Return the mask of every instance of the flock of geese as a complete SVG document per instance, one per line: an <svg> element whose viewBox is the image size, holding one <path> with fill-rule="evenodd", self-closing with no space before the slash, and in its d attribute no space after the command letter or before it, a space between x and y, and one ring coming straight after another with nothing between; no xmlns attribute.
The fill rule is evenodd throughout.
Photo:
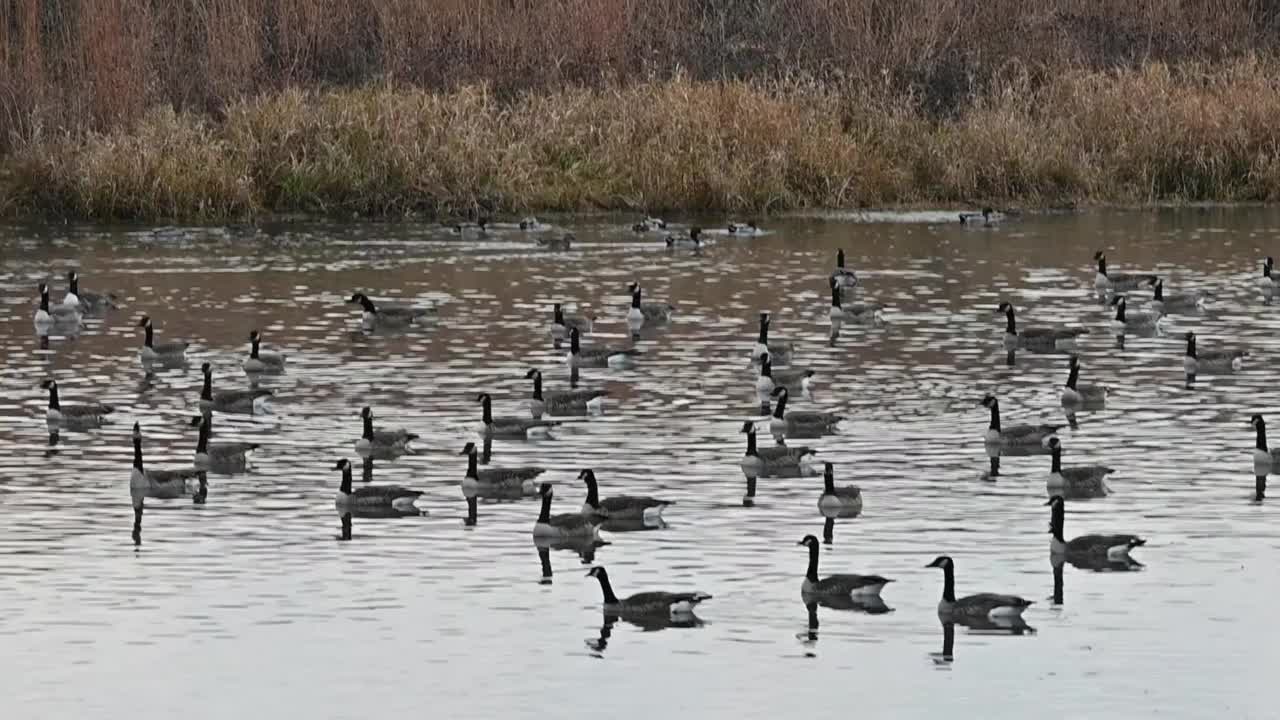
<svg viewBox="0 0 1280 720"><path fill-rule="evenodd" d="M554 490L539 467L493 467L487 465L493 441L521 441L576 417L599 413L608 392L580 385L579 370L591 368L627 369L643 359L638 349L584 342L597 318L575 314L558 302L545 329L556 349L563 346L572 381L567 389L544 388L542 371L531 368L526 375L531 384L527 416L495 416L489 393L477 394L476 440L460 450L467 464L460 486L468 505L467 524L477 523L477 500L537 499L540 508L530 527L536 543L591 548L602 543L600 532L661 527L670 501L642 495L601 495L599 479L591 468L579 472L584 494L580 509L554 513ZM738 463L748 482L743 504L753 504L759 478L822 476L823 484L814 501L825 518L857 516L862 510L862 492L857 486L837 483L833 463L812 463L818 450L793 441L834 435L843 418L831 412L792 408L793 393L807 399L814 372L792 364L794 344L770 337L771 315L762 311L750 359L758 371L754 389L763 418L744 421L745 451ZM133 542L140 545L145 501L184 498L205 503L208 473L243 473L256 443L214 440L214 419L218 414L267 412L273 391L257 387L256 376L284 371L286 355L262 348L262 334L250 331L242 368L251 381L248 388L215 388L211 363L201 363L203 381L191 425L199 432L190 465L158 468L145 461L142 423L133 423L133 458L129 487L134 513ZM1059 569L1062 561L1096 569L1131 569L1141 566L1129 554L1146 541L1133 533L1088 534L1069 539L1065 534L1066 500L1106 496L1111 468L1099 465L1063 466L1059 425L1047 423L1003 423L999 398L988 393L980 402L991 418L982 438L991 461L989 477L999 476L1002 455L1049 455L1048 477L1050 550ZM1157 331L1170 313L1195 313L1209 298L1202 292L1166 292L1163 279L1151 273L1114 272L1100 250L1096 255L1095 292L1115 310L1110 324L1116 335ZM1068 411L1105 405L1108 389L1080 381L1083 365L1074 353L1084 327L1021 325L1011 302L1002 302L995 311L1005 319L1004 348L1064 354L1068 370L1059 400ZM1011 593L956 594L956 561L944 554L926 565L942 571L943 587L937 612L944 621L985 628L1026 629L1021 616L1033 602ZM807 547L808 563L800 588L807 604L871 610L882 607L881 592L893 579L877 574L819 574L820 540L809 534L797 543ZM422 492L398 486L355 482L352 460L339 457L331 466L340 476L335 502L346 539L350 539L351 518L418 514ZM708 593L655 591L617 596L605 567L594 566L588 575L598 580L606 614L664 623L692 622L694 608L712 597ZM34 321L39 332L78 326L84 316L101 316L118 307L115 295L84 292L72 270L61 302L51 302L49 285L41 283ZM861 283L840 249L829 275L831 341L846 324L880 322L883 305L860 297ZM359 324L365 330L403 330L438 313L438 308L390 304L356 291L346 301L360 309ZM372 407L360 410L361 433L352 449L363 459L392 459L412 451L416 433L378 425ZM51 426L91 429L105 422L115 408L95 401L63 402L56 380L41 385L48 394L47 420ZM1248 352L1238 348L1204 348L1189 331L1182 363L1189 388L1200 375L1239 370ZM143 314L136 323L143 336L137 359L145 366L186 366L188 342L157 339L152 318ZM632 282L624 319L635 338L641 328L671 323L675 306L645 298L643 286ZM1280 457L1267 443L1264 418L1254 414L1256 499L1263 500L1266 476ZM664 236L667 247L701 247L706 233L696 227ZM630 228L636 233L668 233L666 222L647 217ZM1259 286L1268 297L1276 290L1271 257L1265 260ZM763 232L753 223L732 223L716 234L753 235ZM1126 293L1151 292L1145 310L1131 310ZM554 241L538 240L537 245L554 251L571 247L572 235ZM493 225L454 226L457 232L489 232ZM762 423L774 440L771 445L757 441ZM990 212L961 220L990 223ZM518 229L532 229L538 221L526 218Z"/></svg>

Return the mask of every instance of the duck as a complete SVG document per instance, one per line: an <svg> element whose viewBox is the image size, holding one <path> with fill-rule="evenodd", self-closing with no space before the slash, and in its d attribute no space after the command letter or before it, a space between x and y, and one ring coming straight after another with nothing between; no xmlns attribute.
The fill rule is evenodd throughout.
<svg viewBox="0 0 1280 720"><path fill-rule="evenodd" d="M133 434L134 457L130 480L130 491L136 508L140 507L143 498L170 499L186 496L195 496L200 490L201 471L193 466L170 469L149 469L144 466L140 423L134 422Z"/></svg>
<svg viewBox="0 0 1280 720"><path fill-rule="evenodd" d="M143 315L138 322L138 327L144 328L144 341L139 353L140 360L145 364L152 363L181 363L185 361L185 353L190 344L185 341L174 341L158 344L154 343L154 334L153 321L149 316Z"/></svg>
<svg viewBox="0 0 1280 720"><path fill-rule="evenodd" d="M379 430L375 431L373 423L374 415L370 406L364 406L361 411L362 424L363 428L361 437L355 442L355 451L363 456L371 454L397 454L411 452L410 444L421 436L402 429L392 430Z"/></svg>
<svg viewBox="0 0 1280 720"><path fill-rule="evenodd" d="M1109 388L1102 385L1084 384L1078 383L1081 365L1078 356L1072 355L1069 361L1069 373L1060 396L1061 405L1069 407L1083 405L1103 404L1108 396Z"/></svg>
<svg viewBox="0 0 1280 720"><path fill-rule="evenodd" d="M1019 424L1006 427L1002 427L1000 416L998 399L993 394L986 394L979 404L990 409L990 425L984 436L985 443L1009 446L1043 446L1047 438L1055 434L1063 426L1051 424Z"/></svg>
<svg viewBox="0 0 1280 720"><path fill-rule="evenodd" d="M535 240L537 246L544 249L554 251L569 251L577 240L573 234L567 233L558 238L553 237L549 238L540 237Z"/></svg>
<svg viewBox="0 0 1280 720"><path fill-rule="evenodd" d="M831 282L843 289L856 287L860 282L855 272L846 268L846 258L844 249L839 249L836 258L836 266L830 276Z"/></svg>
<svg viewBox="0 0 1280 720"><path fill-rule="evenodd" d="M581 333L591 333L595 317L569 314L565 313L561 303L553 303L553 320L550 326L549 331L553 339L557 342L569 339L570 328L575 328Z"/></svg>
<svg viewBox="0 0 1280 720"><path fill-rule="evenodd" d="M1190 331L1185 334L1186 345L1183 361L1187 387L1190 388L1199 373L1225 373L1239 371L1243 366L1244 358L1248 357L1248 352L1241 349L1220 349L1208 351L1199 350L1197 346L1197 337L1195 333Z"/></svg>
<svg viewBox="0 0 1280 720"><path fill-rule="evenodd" d="M690 228L688 235L667 235L665 239L665 245L669 248L690 248L697 249L702 247L702 228L695 226Z"/></svg>
<svg viewBox="0 0 1280 720"><path fill-rule="evenodd" d="M660 615L670 617L691 616L696 606L712 598L710 594L703 592L675 592L653 591L634 594L624 599L618 599L613 590L607 572L603 566L594 566L588 571L587 576L596 578L600 584L604 603L603 608L605 612L622 616Z"/></svg>
<svg viewBox="0 0 1280 720"><path fill-rule="evenodd" d="M1013 303L1005 301L998 306L997 312L1006 315L1006 327L1004 341L1006 349L1024 348L1048 350L1057 349L1073 349L1080 336L1088 334L1088 329L1065 327L1035 327L1018 329Z"/></svg>
<svg viewBox="0 0 1280 720"><path fill-rule="evenodd" d="M837 337L840 329L844 322L850 322L861 323L882 321L882 315L885 305L875 302L858 302L847 305L843 303L841 287L832 278L831 283L831 307L829 314L833 338Z"/></svg>
<svg viewBox="0 0 1280 720"><path fill-rule="evenodd" d="M833 413L820 411L803 411L787 413L785 409L790 394L786 386L778 386L770 393L776 400L770 423L770 431L776 438L795 437L815 437L833 433L843 418L839 415Z"/></svg>
<svg viewBox="0 0 1280 720"><path fill-rule="evenodd" d="M600 499L597 480L594 471L588 468L581 471L578 477L587 487L587 496L581 509L582 514L610 520L641 519L647 525L660 524L662 520L661 515L666 508L675 502L646 496L616 496Z"/></svg>
<svg viewBox="0 0 1280 720"><path fill-rule="evenodd" d="M198 406L202 412L211 412L215 410L226 413L259 414L266 412L268 402L273 396L273 390L262 388L224 390L214 393L212 389L212 368L210 363L205 362L200 366L204 378Z"/></svg>
<svg viewBox="0 0 1280 720"><path fill-rule="evenodd" d="M583 539L594 541L599 540L599 531L600 519L586 516L580 513L572 513L552 515L551 510L553 492L551 483L541 483L539 490L541 501L541 510L533 529L533 536L538 538Z"/></svg>
<svg viewBox="0 0 1280 720"><path fill-rule="evenodd" d="M416 323L417 320L435 312L435 309L386 304L377 305L363 293L355 292L346 302L350 304L359 304L362 308L362 324L366 329L394 327L402 327Z"/></svg>
<svg viewBox="0 0 1280 720"><path fill-rule="evenodd" d="M752 362L758 365L766 355L775 363L785 364L790 362L794 347L792 342L784 340L775 340L770 343L769 332L771 321L770 312L764 311L759 314L759 325L757 341L752 352Z"/></svg>
<svg viewBox="0 0 1280 720"><path fill-rule="evenodd" d="M212 431L212 415L197 415L191 419L191 425L198 427L198 439L194 457L194 465L199 469L220 468L242 471L247 466L247 454L261 447L258 443L234 441L210 443Z"/></svg>
<svg viewBox="0 0 1280 720"><path fill-rule="evenodd" d="M508 498L539 495L539 487L534 481L546 471L539 467L487 468L480 470L478 466L478 450L474 442L467 442L460 454L468 456L468 467L462 483L463 494L487 497Z"/></svg>
<svg viewBox="0 0 1280 720"><path fill-rule="evenodd" d="M1113 331L1117 334L1123 334L1128 331L1137 333L1157 331L1164 324L1165 316L1155 311L1147 313L1127 313L1127 301L1125 296L1119 295L1111 302L1116 309L1116 313L1111 323Z"/></svg>
<svg viewBox="0 0 1280 720"><path fill-rule="evenodd" d="M959 212L958 217L960 225L980 225L983 227L993 227L999 218L998 214L990 207L985 207L980 211L975 211ZM977 222L981 219L981 223Z"/></svg>
<svg viewBox="0 0 1280 720"><path fill-rule="evenodd" d="M553 415L570 415L588 413L598 413L602 411L604 399L609 395L606 389L579 389L560 391L544 391L542 384L542 372L535 368L526 372L526 379L533 379L533 390L529 405L531 417L536 420L541 418L543 414L549 412Z"/></svg>
<svg viewBox="0 0 1280 720"><path fill-rule="evenodd" d="M580 331L576 328L570 327L570 350L566 357L566 362L571 368L594 367L609 367L619 369L626 369L634 366L635 358L641 355L641 351L635 348L621 349L598 346L582 347L580 339Z"/></svg>
<svg viewBox="0 0 1280 720"><path fill-rule="evenodd" d="M632 231L640 233L663 230L667 229L667 224L663 219L654 217L646 217L631 226Z"/></svg>
<svg viewBox="0 0 1280 720"><path fill-rule="evenodd" d="M1255 475L1267 475L1275 464L1280 464L1280 448L1274 449L1269 449L1266 434L1266 424L1262 414L1254 414L1249 422L1256 432L1256 440L1254 456Z"/></svg>
<svg viewBox="0 0 1280 720"><path fill-rule="evenodd" d="M285 363L285 355L277 352L265 351L260 349L261 333L255 329L249 334L250 344L250 354L244 361L242 367L246 373L278 372L282 371Z"/></svg>
<svg viewBox="0 0 1280 720"><path fill-rule="evenodd" d="M1070 558L1090 558L1100 560L1104 558L1110 562L1129 561L1131 550L1146 544L1146 540L1136 535L1128 534L1090 534L1076 537L1067 542L1064 537L1065 511L1065 499L1060 495L1055 495L1045 504L1051 508L1051 517L1049 528L1051 536L1050 547L1051 555Z"/></svg>
<svg viewBox="0 0 1280 720"><path fill-rule="evenodd" d="M727 225L727 231L730 235L743 236L751 236L760 234L762 231L755 221L748 221L744 223L730 221Z"/></svg>
<svg viewBox="0 0 1280 720"><path fill-rule="evenodd" d="M1063 495L1074 498L1099 498L1107 496L1111 492L1105 479L1116 471L1112 468L1100 465L1086 465L1064 468L1061 463L1062 447L1059 437L1051 436L1047 441L1051 456L1051 469L1046 482L1047 491L1054 495Z"/></svg>
<svg viewBox="0 0 1280 720"><path fill-rule="evenodd" d="M393 510L403 513L419 514L421 512L415 505L417 500L423 495L422 491L412 490L397 485L376 486L368 485L352 489L352 464L348 459L343 458L336 461L334 468L342 473L342 477L339 489L335 497L335 506L340 513L352 510Z"/></svg>
<svg viewBox="0 0 1280 720"><path fill-rule="evenodd" d="M878 575L836 574L820 578L818 574L820 543L814 535L807 535L796 544L807 546L809 553L808 567L801 585L802 597L831 596L863 596L868 597L880 595L884 587L893 580Z"/></svg>
<svg viewBox="0 0 1280 720"><path fill-rule="evenodd" d="M1095 288L1101 292L1119 292L1136 290L1141 286L1154 286L1158 279L1156 275L1149 273L1119 273L1109 272L1105 253L1099 249L1094 256L1097 266L1095 277Z"/></svg>
<svg viewBox="0 0 1280 720"><path fill-rule="evenodd" d="M848 513L860 513L863 506L862 494L860 488L854 485L836 486L834 480L834 465L830 462L824 462L824 489L818 500L818 507L824 514L829 512Z"/></svg>
<svg viewBox="0 0 1280 720"><path fill-rule="evenodd" d="M1191 313L1200 311L1206 306L1207 294L1200 291L1164 294L1164 282L1161 277L1155 282L1151 307L1153 311L1161 315L1172 313Z"/></svg>
<svg viewBox="0 0 1280 720"><path fill-rule="evenodd" d="M72 270L67 272L68 290L63 299L63 305L76 310L82 314L98 314L118 307L116 303L117 297L112 293L103 294L81 291L78 283L79 277L76 271Z"/></svg>
<svg viewBox="0 0 1280 720"><path fill-rule="evenodd" d="M657 324L669 322L675 309L672 304L656 302L642 302L642 287L637 283L633 282L628 285L631 296L631 304L627 318L628 324L636 329L646 323Z"/></svg>
<svg viewBox="0 0 1280 720"><path fill-rule="evenodd" d="M925 567L930 568L941 568L944 573L944 586L942 598L938 605L938 614L940 618L971 618L984 620L1009 619L1021 616L1026 609L1034 603L1018 596L1009 594L980 593L959 598L955 597L954 560L946 555L938 557Z"/></svg>
<svg viewBox="0 0 1280 720"><path fill-rule="evenodd" d="M41 327L53 325L79 325L82 317L78 303L73 307L59 304L55 305L50 304L48 284L39 282L38 289L40 296L40 301L34 317L34 324Z"/></svg>
<svg viewBox="0 0 1280 720"><path fill-rule="evenodd" d="M48 391L49 396L46 416L48 423L58 423L96 425L103 423L110 414L115 410L114 406L105 403L93 402L67 405L61 404L57 382L51 378L42 382L41 387Z"/></svg>
<svg viewBox="0 0 1280 720"><path fill-rule="evenodd" d="M477 402L482 403L482 420L479 426L478 430L482 436L492 438L525 439L530 431L558 426L560 422L556 421L508 416L494 417L492 413L492 403L491 396L487 393L482 393L477 396Z"/></svg>
<svg viewBox="0 0 1280 720"><path fill-rule="evenodd" d="M785 476L798 476L804 473L803 458L816 454L815 450L806 446L786 445L778 445L761 448L757 446L757 430L754 421L745 421L740 432L747 434L747 448L740 465L745 475L751 478Z"/></svg>

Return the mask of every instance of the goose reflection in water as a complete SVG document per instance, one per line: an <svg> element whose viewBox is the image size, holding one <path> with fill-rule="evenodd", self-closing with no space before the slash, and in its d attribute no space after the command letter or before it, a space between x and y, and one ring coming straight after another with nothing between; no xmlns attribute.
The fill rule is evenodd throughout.
<svg viewBox="0 0 1280 720"><path fill-rule="evenodd" d="M834 531L837 519L852 519L857 517L861 512L848 510L836 511L823 510L824 519L823 536L823 544L831 546L834 542Z"/></svg>
<svg viewBox="0 0 1280 720"><path fill-rule="evenodd" d="M970 634L1018 636L1033 634L1037 631L1020 616L998 616L994 618L973 617L955 618L940 621L943 638L943 645L940 653L931 653L930 657L937 666L949 666L955 661L955 629L957 625L967 628Z"/></svg>
<svg viewBox="0 0 1280 720"><path fill-rule="evenodd" d="M622 615L605 612L598 637L586 639L585 643L593 652L596 657L602 657L612 637L614 627L620 620L645 632L655 632L675 628L700 628L706 625L705 621L691 613L674 616L650 615Z"/></svg>
<svg viewBox="0 0 1280 720"><path fill-rule="evenodd" d="M594 563L597 548L609 545L608 541L584 537L558 538L539 537L535 536L533 540L535 547L541 550L564 550L571 551L578 555L584 565Z"/></svg>
<svg viewBox="0 0 1280 720"><path fill-rule="evenodd" d="M1260 503L1264 501L1265 497L1267 478L1267 474L1255 475L1255 493L1253 498L1253 502Z"/></svg>

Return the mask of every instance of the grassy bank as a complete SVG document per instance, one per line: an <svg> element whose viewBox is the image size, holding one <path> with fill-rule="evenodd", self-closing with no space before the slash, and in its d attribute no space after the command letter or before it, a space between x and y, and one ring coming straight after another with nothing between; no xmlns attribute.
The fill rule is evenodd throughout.
<svg viewBox="0 0 1280 720"><path fill-rule="evenodd" d="M1115 72L1072 71L1046 81L1012 75L947 116L939 116L913 96L851 82L657 80L624 86L533 91L507 98L481 85L437 92L387 84L329 91L283 90L231 103L218 115L153 108L137 120L104 132L36 133L20 141L0 163L9 213L48 213L64 217L217 220L268 212L334 212L382 215L605 209L772 211L801 207L839 208L914 203L997 202L1038 206L1069 201L1280 201L1280 64L1248 59L1210 65L1151 65Z"/></svg>

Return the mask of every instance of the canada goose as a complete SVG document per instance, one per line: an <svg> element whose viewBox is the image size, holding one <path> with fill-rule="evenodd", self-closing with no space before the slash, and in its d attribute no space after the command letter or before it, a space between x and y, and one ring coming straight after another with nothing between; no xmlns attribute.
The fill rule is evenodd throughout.
<svg viewBox="0 0 1280 720"><path fill-rule="evenodd" d="M355 443L355 449L357 453L362 455L377 454L399 454L411 452L410 443L420 437L403 429L391 430L374 430L373 422L374 416L370 406L366 406L361 409L362 427L362 435Z"/></svg>
<svg viewBox="0 0 1280 720"><path fill-rule="evenodd" d="M142 449L142 435L139 423L135 422L133 432L134 458L130 481L130 491L136 508L141 502L142 498L171 499L195 494L199 492L198 482L200 478L201 471L194 467L167 469L144 469Z"/></svg>
<svg viewBox="0 0 1280 720"><path fill-rule="evenodd" d="M667 223L660 218L652 217L645 217L640 221L632 225L631 229L635 232L641 233L653 231L664 230L667 228Z"/></svg>
<svg viewBox="0 0 1280 720"><path fill-rule="evenodd" d="M807 535L796 544L808 546L809 556L808 566L801 586L802 596L846 596L859 595L866 596L879 595L885 586L893 580L877 575L837 574L819 578L818 573L820 546L818 539L812 535Z"/></svg>
<svg viewBox="0 0 1280 720"><path fill-rule="evenodd" d="M547 250L556 251L570 251L576 239L573 234L566 233L562 237L556 238L547 238L541 237L534 240L537 246Z"/></svg>
<svg viewBox="0 0 1280 720"><path fill-rule="evenodd" d="M1071 557L1090 557L1113 562L1127 560L1132 549L1143 545L1147 542L1139 536L1128 534L1092 534L1079 536L1068 541L1064 539L1065 503L1063 496L1055 495L1045 504L1051 507L1051 518L1049 529L1051 536L1050 549L1052 555Z"/></svg>
<svg viewBox="0 0 1280 720"><path fill-rule="evenodd" d="M770 394L777 399L770 423L770 430L776 439L781 439L789 436L798 438L815 437L833 433L843 418L839 415L833 413L820 411L811 411L785 412L790 391L784 386L777 386Z"/></svg>
<svg viewBox="0 0 1280 720"><path fill-rule="evenodd" d="M67 272L68 290L63 300L63 305L77 310L83 314L96 314L104 312L109 309L117 308L115 295L110 293L104 294L94 293L80 290L78 282L79 277L77 272L73 270Z"/></svg>
<svg viewBox="0 0 1280 720"><path fill-rule="evenodd" d="M848 322L862 323L871 322L880 322L882 318L882 312L885 306L876 302L858 302L847 305L843 303L841 288L833 277L831 281L831 307L829 313L832 339L836 338L843 323Z"/></svg>
<svg viewBox="0 0 1280 720"><path fill-rule="evenodd" d="M990 410L990 425L984 436L985 443L1009 446L1043 446L1045 439L1056 433L1062 426L1049 424L1018 424L1002 428L1000 417L998 400L994 395L988 394L978 403Z"/></svg>
<svg viewBox="0 0 1280 720"><path fill-rule="evenodd" d="M775 383L772 377L771 363L767 354L762 360L759 366L759 373L755 385L756 393L763 414L769 412L770 399L775 388Z"/></svg>
<svg viewBox="0 0 1280 720"><path fill-rule="evenodd" d="M569 338L571 328L576 328L581 333L590 333L596 316L585 316L566 314L563 310L561 303L553 303L553 320L550 326L549 331L553 339L558 342Z"/></svg>
<svg viewBox="0 0 1280 720"><path fill-rule="evenodd" d="M229 390L223 390L216 393L212 392L212 371L210 363L206 362L200 366L204 377L199 403L202 412L210 412L215 410L226 413L256 414L266 412L267 403L273 394L272 390L260 388Z"/></svg>
<svg viewBox="0 0 1280 720"><path fill-rule="evenodd" d="M474 442L468 442L460 454L468 456L468 468L462 483L464 494L497 499L513 499L525 496L534 496L538 494L538 488L534 480L545 472L544 468L534 467L495 468L490 467L480 470L478 466L478 451Z"/></svg>
<svg viewBox="0 0 1280 720"><path fill-rule="evenodd" d="M770 312L760 312L759 319L759 326L757 342L752 350L752 362L758 364L765 356L769 356L770 360L784 365L790 361L794 346L790 341L782 340L769 341L769 329L771 322Z"/></svg>
<svg viewBox="0 0 1280 720"><path fill-rule="evenodd" d="M1199 311L1205 307L1207 294L1200 292L1164 293L1164 284L1163 279L1157 279L1154 288L1151 307L1154 312L1161 315L1172 313L1190 313Z"/></svg>
<svg viewBox="0 0 1280 720"><path fill-rule="evenodd" d="M1262 275L1257 281L1258 286L1265 296L1270 297L1277 286L1272 274L1273 273L1274 261L1272 257L1268 256L1264 260L1262 268Z"/></svg>
<svg viewBox="0 0 1280 720"><path fill-rule="evenodd" d="M1254 414L1249 422L1256 432L1256 441L1254 453L1254 459L1255 475L1267 475L1274 465L1280 464L1280 448L1274 449L1269 449L1266 434L1265 420L1261 414Z"/></svg>
<svg viewBox="0 0 1280 720"><path fill-rule="evenodd" d="M1069 361L1069 373L1060 396L1061 404L1067 406L1091 405L1105 403L1109 390L1106 386L1089 384L1082 384L1078 382L1081 365L1077 356L1073 355Z"/></svg>
<svg viewBox="0 0 1280 720"><path fill-rule="evenodd" d="M790 445L778 445L761 448L757 446L757 432L754 421L745 421L740 432L747 434L747 448L740 465L745 475L751 478L786 476L794 477L804 474L803 459L809 455L813 455L817 452L809 447Z"/></svg>
<svg viewBox="0 0 1280 720"><path fill-rule="evenodd" d="M477 396L477 402L482 403L482 420L478 430L482 436L494 438L525 439L531 430L558 426L561 422L555 421L507 416L494 417L492 413L492 405L491 396L487 393L482 393Z"/></svg>
<svg viewBox="0 0 1280 720"><path fill-rule="evenodd" d="M762 231L755 221L747 221L746 223L730 222L727 225L727 232L732 235L743 236L759 235Z"/></svg>
<svg viewBox="0 0 1280 720"><path fill-rule="evenodd" d="M282 371L285 363L285 355L277 352L265 351L260 349L261 333L255 329L249 334L250 344L250 353L243 363L244 372L251 373L276 372Z"/></svg>
<svg viewBox="0 0 1280 720"><path fill-rule="evenodd" d="M350 461L344 458L336 461L334 468L342 472L341 484L335 498L335 506L341 513L354 509L360 510L393 509L401 512L417 514L421 512L415 506L415 502L424 493L397 486L362 486L353 490L352 485L352 470Z"/></svg>
<svg viewBox="0 0 1280 720"><path fill-rule="evenodd" d="M956 599L955 594L954 561L948 556L940 556L925 567L944 569L944 587L941 601L938 606L939 617L970 617L982 619L1008 618L1021 615L1033 602L1014 595L987 593L974 594Z"/></svg>
<svg viewBox="0 0 1280 720"><path fill-rule="evenodd" d="M1006 316L1006 327L1004 340L1006 349L1024 348L1037 349L1072 349L1079 336L1088 334L1088 330L1080 328L1036 327L1018 329L1013 305L1007 301L1000 303L996 311Z"/></svg>
<svg viewBox="0 0 1280 720"><path fill-rule="evenodd" d="M1051 470L1046 482L1046 488L1052 495L1062 495L1076 499L1105 497L1111 492L1106 483L1106 477L1116 471L1112 468L1100 465L1085 465L1065 468L1061 466L1062 447L1059 438L1051 436L1047 441L1052 458Z"/></svg>
<svg viewBox="0 0 1280 720"><path fill-rule="evenodd" d="M788 368L778 369L773 367L773 356L766 356L761 364L761 377L767 376L771 381L773 386L783 386L789 389L795 388L800 390L806 395L811 392L813 379L816 373L808 368ZM762 404L767 404L768 399L767 394L762 400ZM771 387L768 393L773 393Z"/></svg>
<svg viewBox="0 0 1280 720"><path fill-rule="evenodd" d="M435 312L434 308L423 308L400 305L383 304L377 305L363 293L356 292L345 302L359 304L362 308L362 325L369 330L376 327L403 327L414 323L419 319Z"/></svg>
<svg viewBox="0 0 1280 720"><path fill-rule="evenodd" d="M657 324L669 322L676 307L667 303L657 302L642 302L642 287L637 283L633 282L628 285L631 296L631 305L628 312L627 321L634 329L646 323Z"/></svg>
<svg viewBox="0 0 1280 720"><path fill-rule="evenodd" d="M1193 332L1187 332L1185 336L1186 346L1183 362L1187 387L1190 388L1198 373L1204 372L1211 373L1226 373L1240 370L1243 366L1244 358L1248 356L1248 352L1240 349L1202 351L1197 348L1197 335Z"/></svg>
<svg viewBox="0 0 1280 720"><path fill-rule="evenodd" d="M1153 286L1159 278L1155 275L1148 273L1116 273L1108 271L1105 253L1100 250L1095 253L1094 258L1097 264L1097 270L1095 276L1095 288L1101 292L1121 292L1135 290L1144 285Z"/></svg>
<svg viewBox="0 0 1280 720"><path fill-rule="evenodd" d="M181 363L185 361L185 353L190 343L183 341L175 341L159 344L154 343L154 335L153 322L149 316L144 315L139 319L138 326L144 329L144 343L139 352L140 360L144 363Z"/></svg>
<svg viewBox="0 0 1280 720"><path fill-rule="evenodd" d="M247 464L247 454L261 446L257 443L237 441L217 442L210 442L212 431L212 415L197 415L191 419L191 425L198 427L198 439L193 464L200 469L220 468L232 471L243 471Z"/></svg>
<svg viewBox="0 0 1280 720"><path fill-rule="evenodd" d="M607 613L615 613L622 616L629 615L645 615L690 616L697 605L713 597L705 592L684 592L676 593L659 591L645 592L634 594L624 599L620 599L614 594L606 569L600 565L590 569L587 576L597 578L602 591L604 603L603 609Z"/></svg>
<svg viewBox="0 0 1280 720"><path fill-rule="evenodd" d="M54 380L50 379L42 382L41 387L48 390L49 397L46 418L49 423L63 423L75 425L98 425L106 420L106 416L114 411L114 406L98 402L65 405L60 402L58 383Z"/></svg>
<svg viewBox="0 0 1280 720"><path fill-rule="evenodd" d="M841 288L853 288L857 286L859 282L855 272L846 268L846 257L843 249L839 249L836 258L836 266L830 275L830 279L832 283Z"/></svg>
<svg viewBox="0 0 1280 720"><path fill-rule="evenodd" d="M580 513L572 513L551 515L551 507L553 494L551 483L542 483L539 490L542 502L540 513L533 529L533 536L545 538L578 538L594 540L599 539L599 519L586 516Z"/></svg>
<svg viewBox="0 0 1280 720"><path fill-rule="evenodd" d="M821 511L828 512L860 513L863 506L862 494L860 488L854 485L846 485L837 487L834 482L834 465L830 462L824 462L824 489L818 500L818 506Z"/></svg>
<svg viewBox="0 0 1280 720"><path fill-rule="evenodd" d="M688 235L667 235L665 239L665 243L668 248L692 248L696 249L702 247L702 228L694 226L690 228Z"/></svg>
<svg viewBox="0 0 1280 720"><path fill-rule="evenodd" d="M623 349L611 348L603 346L594 346L582 347L579 329L570 327L570 350L566 357L566 362L571 368L594 367L610 367L618 369L633 367L635 362L634 358L642 354L637 348Z"/></svg>
<svg viewBox="0 0 1280 720"><path fill-rule="evenodd" d="M993 227L998 220L999 216L991 207L985 207L980 211L971 211L958 213L958 218L961 225L980 225L983 227ZM981 223L977 222L981 218Z"/></svg>
<svg viewBox="0 0 1280 720"><path fill-rule="evenodd" d="M1127 332L1139 333L1156 331L1164 324L1165 316L1156 312L1140 313L1127 311L1127 300L1125 296L1119 295L1113 299L1111 304L1116 308L1116 313L1111 323L1113 332L1117 334L1123 334Z"/></svg>
<svg viewBox="0 0 1280 720"><path fill-rule="evenodd" d="M40 283L38 287L40 298L39 306L35 313L34 320L35 325L43 327L53 325L79 325L82 317L79 305L72 307L59 304L55 305L50 305L49 290L46 283Z"/></svg>
<svg viewBox="0 0 1280 720"><path fill-rule="evenodd" d="M533 380L533 390L529 405L531 417L536 420L541 418L543 414L549 412L553 415L571 415L602 411L604 398L608 395L608 391L603 389L581 389L561 391L544 391L542 385L542 373L536 369L529 369L525 378Z"/></svg>
<svg viewBox="0 0 1280 720"><path fill-rule="evenodd" d="M583 469L577 478L583 481L587 489L587 497L582 507L582 514L610 520L619 520L629 518L640 518L648 524L657 524L661 522L662 512L675 502L646 496L616 496L600 499L597 480L592 469Z"/></svg>
<svg viewBox="0 0 1280 720"><path fill-rule="evenodd" d="M517 226L521 231L535 232L544 231L551 228L551 226L540 222L535 216L526 216L520 220Z"/></svg>

